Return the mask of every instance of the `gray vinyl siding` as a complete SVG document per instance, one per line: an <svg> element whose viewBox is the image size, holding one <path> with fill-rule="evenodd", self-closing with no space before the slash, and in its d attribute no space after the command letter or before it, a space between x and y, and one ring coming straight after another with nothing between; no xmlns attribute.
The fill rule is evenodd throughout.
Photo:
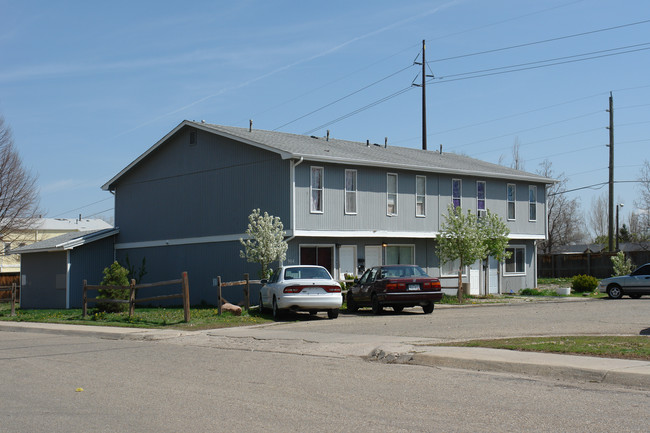
<svg viewBox="0 0 650 433"><path fill-rule="evenodd" d="M248 223L247 217L255 207L281 218L286 226L290 217L290 162L282 159L276 154L201 131L197 131L197 144L189 145L190 127L182 129L165 143L138 164L137 168L126 173L115 186L116 196L115 210L116 226L120 227L120 242L150 241L244 233Z"/></svg>
<svg viewBox="0 0 650 433"><path fill-rule="evenodd" d="M181 278L182 272L188 272L191 305L198 305L204 303L211 305L217 305L217 290L212 281L221 275L223 282L242 280L244 273L249 273L251 279L258 279L260 267L257 263L249 263L244 259L240 257L241 243L237 242L226 242L143 248L125 249L117 250L119 262L124 263L127 253L132 264L139 266L145 257L147 274L142 279L141 283L150 283ZM176 293L180 293L180 286L173 285L153 288L149 288L138 291L137 297L148 297ZM223 297L228 301L236 304L242 301L243 297L242 286L224 288ZM256 304L260 286L251 286L251 303ZM160 305L182 305L181 298L161 302Z"/></svg>
<svg viewBox="0 0 650 433"><path fill-rule="evenodd" d="M438 227L438 175L350 165L330 165L306 161L296 167L296 225L299 230L337 230L357 231L366 230L428 232L436 231ZM310 213L310 179L311 167L324 167L324 199L323 213ZM344 204L345 200L344 182L346 169L357 169L357 215L345 214ZM388 172L398 174L398 215L388 217L386 199L387 177ZM416 175L426 175L426 206L426 217L415 217L415 189Z"/></svg>
<svg viewBox="0 0 650 433"><path fill-rule="evenodd" d="M75 248L70 251L70 284L69 302L71 308L82 308L83 280L87 280L89 285L95 285L101 283L103 276L103 270L112 264L115 259L114 246L114 237L112 236Z"/></svg>
<svg viewBox="0 0 650 433"><path fill-rule="evenodd" d="M524 288L536 288L536 261L535 242L530 240L514 240L510 242L510 246L525 246L525 275L506 275L506 273L502 271L502 293L515 293Z"/></svg>
<svg viewBox="0 0 650 433"><path fill-rule="evenodd" d="M21 278L27 282L21 285L21 308L28 309L38 309L42 308L61 309L66 308L66 296L65 277L67 266L67 255L66 251L49 253L47 252L41 253L21 254Z"/></svg>
<svg viewBox="0 0 650 433"><path fill-rule="evenodd" d="M476 181L486 181L486 209L502 217L513 235L544 235L545 231L544 184L538 184L474 177L466 177L423 172L403 171L345 165L331 165L306 161L296 168L296 225L299 230L341 230L356 231L367 230L434 233L439 231L448 208L452 203L452 179L461 179L461 206L463 210L477 214L477 200ZM324 184L323 213L310 213L310 177L311 167L324 167ZM345 191L344 186L345 169L357 169L357 215L346 215L344 209ZM386 210L387 173L394 173L398 175L398 211L396 216L388 216ZM415 184L417 175L426 176L426 217L415 217ZM516 220L507 222L506 185L513 182L516 186ZM528 217L528 185L537 185L537 221L530 222Z"/></svg>

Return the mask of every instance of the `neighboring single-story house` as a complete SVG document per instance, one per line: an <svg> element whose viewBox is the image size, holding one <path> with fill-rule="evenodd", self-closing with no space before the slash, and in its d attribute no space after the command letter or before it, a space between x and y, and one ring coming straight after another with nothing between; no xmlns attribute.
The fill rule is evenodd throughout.
<svg viewBox="0 0 650 433"><path fill-rule="evenodd" d="M14 249L13 253L21 255L21 308L80 308L82 304L83 279L92 285L100 283L103 277L102 271L115 260L115 239L119 231L116 227L107 229L76 232L72 232Z"/></svg>

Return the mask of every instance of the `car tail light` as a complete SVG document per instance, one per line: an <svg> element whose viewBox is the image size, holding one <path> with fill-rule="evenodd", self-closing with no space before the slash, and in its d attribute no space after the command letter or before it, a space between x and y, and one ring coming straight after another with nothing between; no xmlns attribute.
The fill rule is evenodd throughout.
<svg viewBox="0 0 650 433"><path fill-rule="evenodd" d="M283 293L299 293L305 287L303 286L289 286L284 288Z"/></svg>
<svg viewBox="0 0 650 433"><path fill-rule="evenodd" d="M328 286L322 287L329 293L340 293L341 291L341 287L338 285L334 286Z"/></svg>
<svg viewBox="0 0 650 433"><path fill-rule="evenodd" d="M387 283L386 286L386 290L389 291L396 291L400 290L402 291L406 290L406 284L404 283Z"/></svg>
<svg viewBox="0 0 650 433"><path fill-rule="evenodd" d="M441 284L439 280L432 280L434 281L429 281L422 283L422 286L424 290L429 289L429 290L434 289L439 289L441 288Z"/></svg>

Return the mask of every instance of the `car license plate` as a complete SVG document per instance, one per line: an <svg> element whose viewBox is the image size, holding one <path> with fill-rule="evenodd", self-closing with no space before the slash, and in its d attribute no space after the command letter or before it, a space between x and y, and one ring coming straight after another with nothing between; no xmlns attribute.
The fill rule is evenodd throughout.
<svg viewBox="0 0 650 433"><path fill-rule="evenodd" d="M306 288L301 291L302 294L311 295L318 294L322 292L322 288L318 287L313 287L311 288Z"/></svg>
<svg viewBox="0 0 650 433"><path fill-rule="evenodd" d="M420 290L420 285L418 284L409 284L408 286L408 290L411 291Z"/></svg>

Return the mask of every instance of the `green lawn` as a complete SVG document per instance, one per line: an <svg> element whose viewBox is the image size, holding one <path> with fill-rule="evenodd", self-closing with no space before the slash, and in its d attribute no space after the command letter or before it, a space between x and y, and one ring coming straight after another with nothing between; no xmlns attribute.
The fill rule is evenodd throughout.
<svg viewBox="0 0 650 433"><path fill-rule="evenodd" d="M476 340L463 342L438 344L444 346L479 347L514 350L569 354L574 354L601 357L645 360L650 362L650 337L646 336L563 336L559 337L532 337L489 340Z"/></svg>
<svg viewBox="0 0 650 433"><path fill-rule="evenodd" d="M273 321L269 315L260 314L257 310L243 311L242 316L234 316L228 312L218 316L216 307L193 307L190 314L191 318L189 323L184 322L183 308L136 308L134 316L130 318L127 313L96 313L90 309L86 318L82 318L82 309L49 309L27 310L17 309L15 318L10 316L10 305L2 303L0 307L0 320L7 321L41 322L50 323L132 327L145 328L167 328L195 330L259 324Z"/></svg>

